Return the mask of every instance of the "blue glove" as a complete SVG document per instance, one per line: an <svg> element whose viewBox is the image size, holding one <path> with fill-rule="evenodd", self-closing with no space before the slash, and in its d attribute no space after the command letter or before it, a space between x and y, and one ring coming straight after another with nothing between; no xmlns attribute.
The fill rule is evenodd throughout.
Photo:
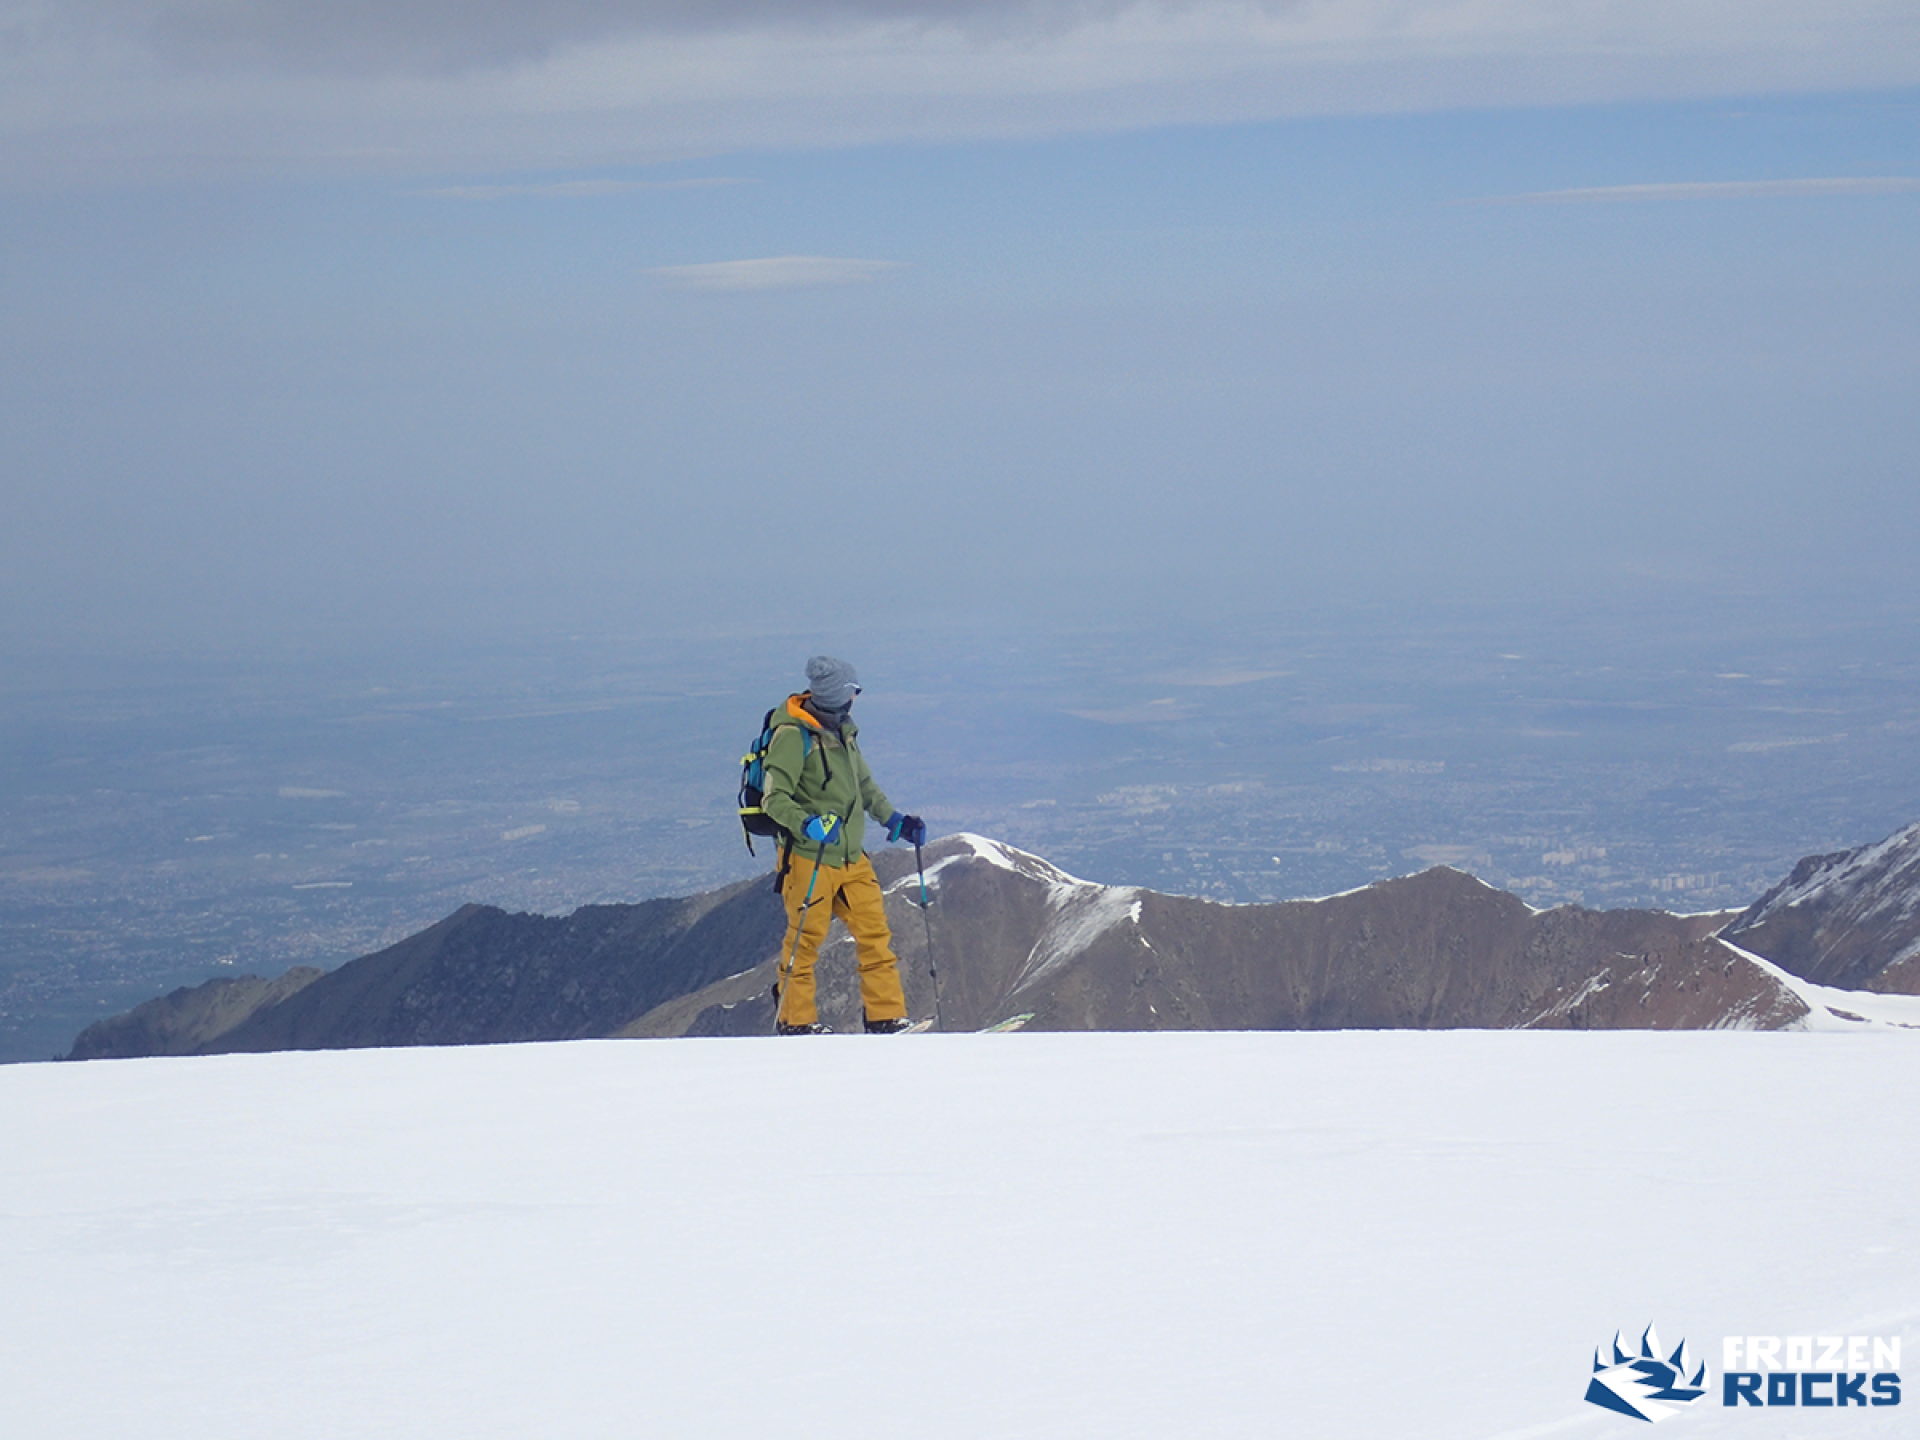
<svg viewBox="0 0 1920 1440"><path fill-rule="evenodd" d="M919 817L901 812L897 812L888 823L888 839L895 842L903 839L917 847L923 846L926 841L927 832L925 822Z"/></svg>
<svg viewBox="0 0 1920 1440"><path fill-rule="evenodd" d="M839 817L829 813L810 817L803 826L803 834L810 840L820 843L829 843L838 837L841 823Z"/></svg>

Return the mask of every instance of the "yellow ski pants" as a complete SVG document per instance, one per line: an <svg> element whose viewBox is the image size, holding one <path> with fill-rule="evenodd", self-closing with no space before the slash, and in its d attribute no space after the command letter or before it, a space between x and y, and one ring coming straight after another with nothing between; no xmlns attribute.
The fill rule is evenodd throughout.
<svg viewBox="0 0 1920 1440"><path fill-rule="evenodd" d="M783 969L778 1016L785 1024L806 1025L818 1022L814 965L834 917L841 918L855 939L857 968L865 1014L871 1020L905 1018L908 1012L880 887L870 861L865 856L846 867L822 864L796 858L788 871L782 889L789 920L779 959Z"/></svg>

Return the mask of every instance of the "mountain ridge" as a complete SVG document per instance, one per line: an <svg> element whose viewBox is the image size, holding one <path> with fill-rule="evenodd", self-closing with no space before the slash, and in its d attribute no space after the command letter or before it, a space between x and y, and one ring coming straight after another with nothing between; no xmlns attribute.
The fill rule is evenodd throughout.
<svg viewBox="0 0 1920 1440"><path fill-rule="evenodd" d="M1848 850L1802 858L1789 875L1725 927L1726 938L1815 984L1887 994L1920 994L1920 825L1915 823L1878 842Z"/></svg>
<svg viewBox="0 0 1920 1440"><path fill-rule="evenodd" d="M1824 1008L1852 1020L1851 1001L1836 1009L1799 981L1822 985L1821 969L1766 954L1758 943L1787 933L1778 920L1789 914L1802 929L1810 896L1828 902L1818 915L1837 926L1842 894L1881 919L1910 917L1920 904L1859 901L1863 890L1905 879L1908 859L1920 867L1920 825L1874 847L1803 860L1788 880L1743 912L1543 909L1445 865L1322 898L1246 906L1078 879L1040 857L976 834L945 836L924 851L931 910L923 921L912 856L893 850L875 856L913 1013L934 1013L926 943L931 930L946 1029L972 1029L1015 1013L1032 1013L1031 1028L1061 1030L1424 1028L1789 1028ZM68 1058L770 1032L783 911L765 876L691 896L585 908L554 918L469 904L412 937L324 974L225 978L154 1000L82 1031ZM821 1015L839 1030L860 1027L849 937L838 926L821 953Z"/></svg>

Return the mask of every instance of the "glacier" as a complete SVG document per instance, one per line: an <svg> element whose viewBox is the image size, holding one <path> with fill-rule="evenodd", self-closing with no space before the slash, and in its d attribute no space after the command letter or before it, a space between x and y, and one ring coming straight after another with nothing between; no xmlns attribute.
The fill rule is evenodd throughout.
<svg viewBox="0 0 1920 1440"><path fill-rule="evenodd" d="M0 1401L11 1435L195 1440L566 1436L990 1440L1000 1437L1609 1437L1641 1434L1642 1423L1583 1402L1596 1343L1655 1324L1714 1363L1715 1387L1670 1433L1759 1437L1808 1434L1806 1413L1723 1409L1715 1361L1730 1334L1915 1334L1920 1315L1920 1157L1910 1119L1920 1102L1920 1033L1883 1025L1844 1033L1443 1031L958 1035L578 1042L18 1065L0 1071L0 1247L6 1279ZM1821 1435L1874 1438L1910 1432L1907 1406L1821 1415Z"/></svg>

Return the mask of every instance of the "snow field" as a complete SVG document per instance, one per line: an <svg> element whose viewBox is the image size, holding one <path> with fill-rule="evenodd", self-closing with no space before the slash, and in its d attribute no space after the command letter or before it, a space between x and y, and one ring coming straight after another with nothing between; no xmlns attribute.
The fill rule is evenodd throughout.
<svg viewBox="0 0 1920 1440"><path fill-rule="evenodd" d="M1655 1321L1669 1348L1685 1337L1718 1374L1723 1334L1899 1334L1912 1355L1920 1316L1920 1034L1368 1032L631 1041L12 1066L0 1070L0 1402L6 1433L40 1437L773 1437L1483 1437L1639 1435L1645 1426L1582 1402L1594 1346ZM1909 1433L1918 1364L1901 1407L1840 1412L1722 1410L1717 1388L1661 1435L1882 1437Z"/></svg>

